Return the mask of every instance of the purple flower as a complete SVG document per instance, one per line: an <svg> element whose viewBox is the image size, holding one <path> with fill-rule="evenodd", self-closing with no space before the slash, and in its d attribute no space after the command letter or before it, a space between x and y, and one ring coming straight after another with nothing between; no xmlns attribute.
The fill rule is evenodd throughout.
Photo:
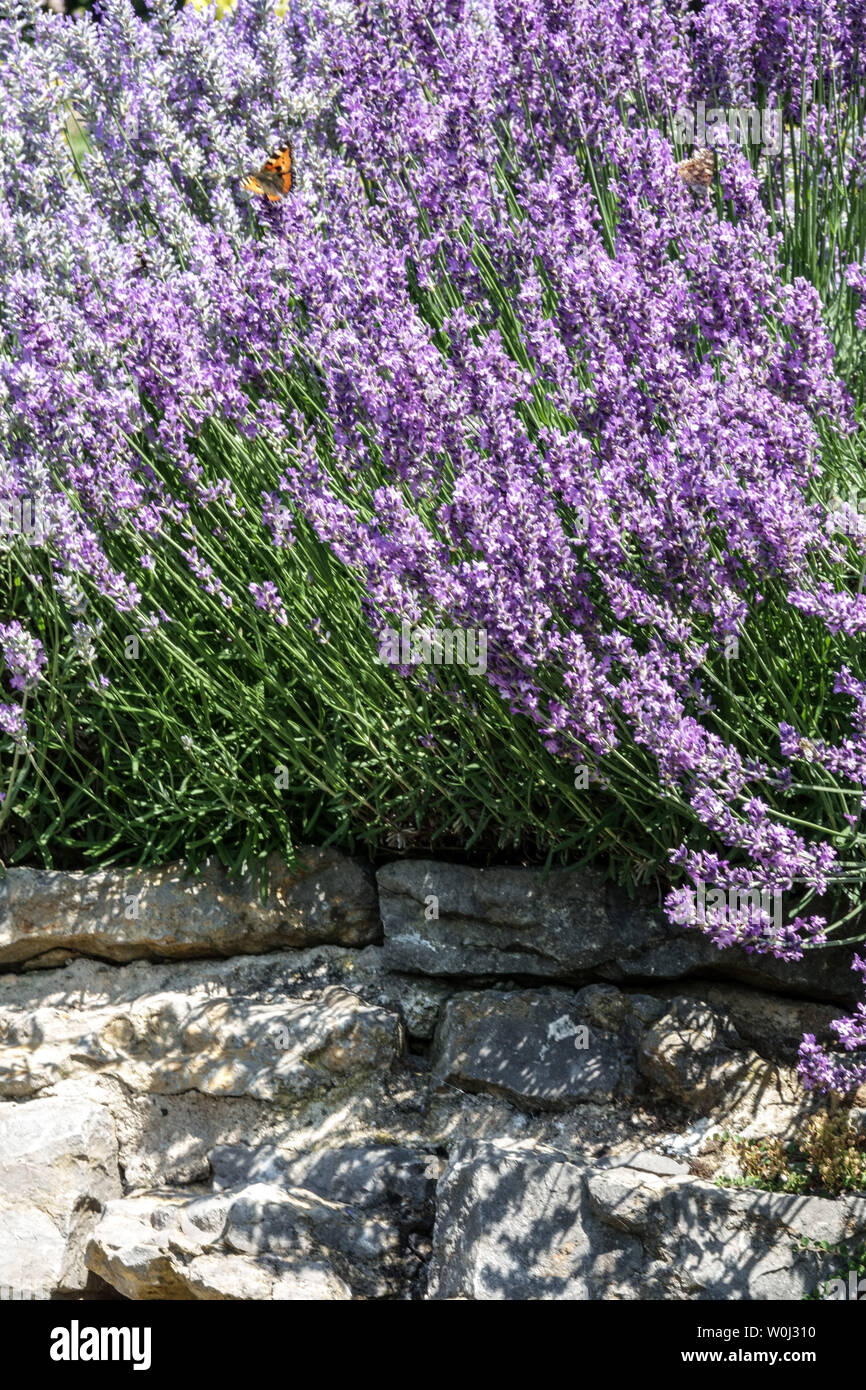
<svg viewBox="0 0 866 1390"><path fill-rule="evenodd" d="M251 583L248 587L249 592L253 595L256 608L264 611L274 618L276 622L283 626L287 625L287 619L282 600L273 581L267 581L262 584Z"/></svg>
<svg viewBox="0 0 866 1390"><path fill-rule="evenodd" d="M16 704L0 704L0 732L10 737L18 748L23 749L27 748L27 726L22 707Z"/></svg>
<svg viewBox="0 0 866 1390"><path fill-rule="evenodd" d="M0 624L0 650L9 683L13 689L23 692L34 690L38 683L46 660L42 643L39 639L26 632L21 623L16 620L6 624Z"/></svg>

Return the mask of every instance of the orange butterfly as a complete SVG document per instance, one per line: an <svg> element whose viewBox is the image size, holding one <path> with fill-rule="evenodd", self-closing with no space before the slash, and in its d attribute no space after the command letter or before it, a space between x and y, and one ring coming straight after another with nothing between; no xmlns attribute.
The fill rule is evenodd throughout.
<svg viewBox="0 0 866 1390"><path fill-rule="evenodd" d="M681 162L676 166L678 175L688 186L702 188L709 188L716 171L717 164L715 150L707 147L700 149L694 158Z"/></svg>
<svg viewBox="0 0 866 1390"><path fill-rule="evenodd" d="M287 144L282 150L272 155L258 171L246 175L241 184L242 189L265 197L270 201L278 201L293 188L293 158L291 146Z"/></svg>

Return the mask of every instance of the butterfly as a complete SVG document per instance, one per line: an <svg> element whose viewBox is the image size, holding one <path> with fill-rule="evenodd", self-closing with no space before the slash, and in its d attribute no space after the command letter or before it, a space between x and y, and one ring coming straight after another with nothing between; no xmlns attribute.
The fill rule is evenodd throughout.
<svg viewBox="0 0 866 1390"><path fill-rule="evenodd" d="M276 202L290 192L293 186L293 156L291 146L287 144L284 148L270 157L259 170L246 175L241 184L242 189L265 197L270 201Z"/></svg>
<svg viewBox="0 0 866 1390"><path fill-rule="evenodd" d="M699 150L693 158L682 162L677 165L677 174L689 187L705 188L709 187L716 171L716 154L713 148L706 147Z"/></svg>

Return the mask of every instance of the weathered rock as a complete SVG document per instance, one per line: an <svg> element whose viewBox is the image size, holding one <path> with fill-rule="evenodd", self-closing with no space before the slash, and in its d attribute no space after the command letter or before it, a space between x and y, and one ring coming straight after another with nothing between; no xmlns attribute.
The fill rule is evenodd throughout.
<svg viewBox="0 0 866 1390"><path fill-rule="evenodd" d="M117 964L81 955L73 905L61 883L30 895L57 899L61 932L46 949L38 923L31 934L39 949L0 979L0 1097L54 1096L50 1100L0 1103L0 1283L79 1293L88 1274L125 1298L228 1299L423 1298L442 1298L797 1298L837 1271L813 1254L793 1256L798 1209L695 1179L717 1174L720 1128L748 1135L798 1133L809 1106L780 1049L794 1047L803 1028L820 1033L840 1009L703 978L726 959L696 934L675 931L640 907L627 907L589 876L542 879L528 870L478 872L437 865L447 890L430 922L423 902L438 886L408 862L383 872L387 945L293 947L294 930L331 932L331 904L317 903L313 871L267 906L220 897L215 949L242 952L227 959L168 959L214 947L201 902L186 938L177 899L193 890L180 880L165 887L169 921L147 931L146 959ZM126 1196L120 1199L116 1152L73 1136L59 1154L48 1147L44 1198L19 1200L29 1148L4 1199L3 1123L39 1105L111 1119ZM809 1232L859 1237L864 1213L849 1200L808 1207ZM111 904L92 876L82 916ZM143 950L141 935L120 945ZM410 898L418 910L408 935Z"/></svg>
<svg viewBox="0 0 866 1390"><path fill-rule="evenodd" d="M207 1155L216 1143L233 1142L242 1136L255 1143L258 1134L271 1128L271 1108L249 1097L235 1098L217 1097L190 1091L171 1096L134 1093L120 1083L100 1076L100 1090L108 1095L115 1118L126 1185L131 1190L165 1186L189 1186L206 1181L211 1173ZM67 1083L64 1092L72 1088Z"/></svg>
<svg viewBox="0 0 866 1390"><path fill-rule="evenodd" d="M676 1177L688 1176L690 1172L688 1165L677 1161L665 1155L647 1151L641 1151L609 1160L611 1167L627 1167L643 1173L648 1173L661 1177Z"/></svg>
<svg viewBox="0 0 866 1390"><path fill-rule="evenodd" d="M78 1011L128 1002L141 995L174 992L238 993L267 1005L284 999L310 997L335 984L360 994L354 986L356 979L371 990L393 988L395 982L384 980L381 947L368 947L362 950L321 945L307 949L184 961L138 961L117 965L83 957L72 957L62 969L0 974L0 1011L46 1007Z"/></svg>
<svg viewBox="0 0 866 1390"><path fill-rule="evenodd" d="M454 986L447 981L389 971L382 947L373 945L357 952L344 951L340 956L341 982L365 999L399 1014L410 1037L425 1041L433 1037L443 1004L454 992ZM331 949L332 969L337 966L337 949Z"/></svg>
<svg viewBox="0 0 866 1390"><path fill-rule="evenodd" d="M216 1190L252 1182L279 1183L287 1187L302 1187L318 1195L351 1205L360 1210L378 1209L389 1214L406 1231L431 1227L436 1184L444 1164L438 1157L403 1146L363 1146L347 1145L300 1155L291 1154L272 1145L260 1145L254 1149L238 1145L216 1147L209 1156Z"/></svg>
<svg viewBox="0 0 866 1390"><path fill-rule="evenodd" d="M301 1188L288 1189L279 1184L257 1183L232 1194L224 1239L229 1250L248 1255L271 1254L285 1258L324 1256L356 1293L369 1298L383 1298L397 1291L405 1281L402 1256L404 1243L399 1228L388 1215L335 1201Z"/></svg>
<svg viewBox="0 0 866 1390"><path fill-rule="evenodd" d="M783 996L734 984L684 980L677 985L677 994L704 1001L719 1011L728 1015L744 1042L764 1056L790 1063L795 1062L803 1034L808 1032L820 1036L829 1036L829 1023L840 1015L840 1006ZM662 988L654 985L650 992L662 998ZM669 986L664 997L671 996Z"/></svg>
<svg viewBox="0 0 866 1390"><path fill-rule="evenodd" d="M666 929L650 923L645 913L631 911L610 894L597 876L556 869L545 878L539 870L514 868L479 869L429 861L402 861L384 866L377 875L387 961L391 969L457 978L493 976L576 979L621 957L637 959L666 940ZM708 945L697 936L687 938L692 965L697 947L701 958L710 958ZM439 915L429 921L426 914L432 897Z"/></svg>
<svg viewBox="0 0 866 1390"><path fill-rule="evenodd" d="M701 1114L736 1123L745 1134L788 1132L810 1106L791 1069L766 1061L745 1045L727 1015L702 1001L680 996L666 1002L649 996L628 994L610 986L594 985L573 993L555 988L518 991L467 991L455 995L446 1006L434 1042L434 1084L503 1096L513 1104L528 1110L567 1110L579 1104L623 1101L635 1092L640 1076L656 1091Z"/></svg>
<svg viewBox="0 0 866 1390"><path fill-rule="evenodd" d="M136 1300L170 1299L223 1300L341 1300L350 1298L352 1293L326 1262L313 1260L302 1254L290 1261L265 1253L251 1257L232 1253L219 1243L228 1219L229 1205L162 1194L132 1196L111 1204L89 1241L87 1256L90 1269L128 1298Z"/></svg>
<svg viewBox="0 0 866 1390"><path fill-rule="evenodd" d="M661 1175L621 1163L594 1170L550 1151L490 1143L465 1145L453 1155L440 1183L428 1292L433 1299L716 1299L801 1299L838 1273L839 1258L830 1251L797 1248L803 1236L832 1243L862 1241L866 1232L866 1199L850 1198L839 1201L725 1188L683 1175Z"/></svg>
<svg viewBox="0 0 866 1390"><path fill-rule="evenodd" d="M639 1241L607 1226L591 1213L586 1186L587 1168L556 1153L494 1143L464 1145L454 1153L440 1183L428 1286L429 1299L512 1300L577 1300L639 1297L643 1252Z"/></svg>
<svg viewBox="0 0 866 1390"><path fill-rule="evenodd" d="M689 1107L706 1115L728 1094L742 1082L751 1062L761 1063L756 1054L747 1051L729 1019L699 1001L678 997L671 1001L669 1011L646 1031L638 1048L638 1065L643 1075L654 1085Z"/></svg>
<svg viewBox="0 0 866 1390"><path fill-rule="evenodd" d="M116 1077L136 1091L175 1095L188 1090L219 1096L247 1096L283 1102L299 1101L391 1065L402 1049L402 1027L396 1015L364 1002L339 985L327 985L312 998L290 997L277 1004L240 991L244 973L208 964L174 966L174 988L142 993L142 985L162 983L171 966L153 974L134 966L118 971L106 982L111 1002L102 1002L93 964L81 962L77 974L92 986L89 998L73 1000L50 980L42 991L36 975L0 982L0 1036L5 1044L0 1055L0 1095L29 1096L64 1081L97 1073ZM271 978L267 963L258 980ZM74 978L69 967L60 977Z"/></svg>
<svg viewBox="0 0 866 1390"><path fill-rule="evenodd" d="M837 947L809 952L801 962L784 962L734 949L719 951L699 931L671 926L661 913L631 902L590 870L559 869L549 873L527 868L479 868L420 860L388 863L377 874L387 962L395 970L456 978L481 980L497 977L583 982L591 975L614 982L677 979L697 974L739 980L762 988L854 1003L859 997L859 985L850 968L851 950ZM433 903L439 917L427 917Z"/></svg>
<svg viewBox="0 0 866 1390"><path fill-rule="evenodd" d="M255 953L327 943L358 945L377 941L381 935L375 887L366 866L331 849L300 850L298 867L291 873L275 855L269 861L268 899L263 904L251 877L232 881L216 862L208 862L197 876L186 876L181 865L126 871L61 872L12 867L0 887L0 963L25 962L55 967L68 952L122 962L144 957L184 958Z"/></svg>
<svg viewBox="0 0 866 1390"><path fill-rule="evenodd" d="M434 1082L447 1083L471 1091L489 1091L504 1096L517 1105L540 1109L561 1110L586 1101L603 1101L630 1095L635 1083L634 1049L615 1032L588 1026L580 995L552 989L503 993L494 991L466 992L447 1003L434 1043Z"/></svg>
<svg viewBox="0 0 866 1390"><path fill-rule="evenodd" d="M581 1012L581 1021L585 1021L591 1026L620 1034L630 1043L635 1043L645 1028L662 1017L668 1009L668 999L657 999L644 993L627 993L609 984L593 984L582 989L573 996L575 1007Z"/></svg>
<svg viewBox="0 0 866 1390"><path fill-rule="evenodd" d="M831 1252L797 1248L804 1237L833 1244L861 1241L866 1233L866 1200L851 1197L838 1201L820 1198L725 1187L695 1179L667 1185L661 1178L650 1199L641 1207L629 1229L643 1241L648 1254L643 1299L801 1299L815 1291L838 1271L839 1257ZM623 1195L615 1180L624 1170L599 1174L589 1180L593 1208L608 1220L623 1220Z"/></svg>
<svg viewBox="0 0 866 1390"><path fill-rule="evenodd" d="M281 1255L312 1248L322 1250L357 1294L374 1298L396 1296L413 1285L420 1272L420 1262L414 1251L413 1237L426 1236L432 1231L436 1183L444 1165L438 1157L404 1147L345 1146L311 1154L293 1155L266 1144L252 1151L241 1146L218 1147L210 1156L217 1194L228 1188L231 1203L225 1237L228 1247L246 1254L263 1250Z"/></svg>
<svg viewBox="0 0 866 1390"><path fill-rule="evenodd" d="M380 1298L400 1296L416 1281L422 1263L410 1244L412 1235L432 1230L432 1195L438 1163L421 1155L422 1172L416 1155L407 1152L350 1150L329 1155L311 1156L292 1162L271 1154L271 1180L253 1180L192 1197L172 1192L139 1194L112 1204L91 1238L87 1257L92 1271L128 1297L215 1298L349 1297ZM243 1167L242 1153L225 1151L215 1159L223 1173ZM300 1173L324 1185L329 1174L334 1181L328 1195L290 1181ZM400 1187L416 1202L400 1200ZM240 1281L232 1285L232 1274L238 1270ZM247 1155L260 1168L259 1155Z"/></svg>
<svg viewBox="0 0 866 1390"><path fill-rule="evenodd" d="M855 1104L849 1112L849 1123L853 1133L863 1138L866 1138L866 1109L860 1104Z"/></svg>
<svg viewBox="0 0 866 1390"><path fill-rule="evenodd" d="M703 1116L714 1119L716 1128L730 1129L749 1138L773 1134L791 1140L801 1131L807 1116L820 1106L820 1097L806 1093L792 1068L767 1060L745 1045L728 1014L699 999L679 996L669 1002L668 1010L642 1034L636 1053L640 1072L653 1088ZM707 1127L698 1150L713 1142Z"/></svg>
<svg viewBox="0 0 866 1390"><path fill-rule="evenodd" d="M267 1255L255 1261L237 1256L199 1256L183 1269L184 1281L190 1296L198 1300L267 1301L343 1301L351 1299L352 1292L327 1265L300 1261L289 1263Z"/></svg>
<svg viewBox="0 0 866 1390"><path fill-rule="evenodd" d="M84 1254L87 1239L105 1204L120 1194L117 1147L111 1116L101 1105L59 1098L46 1098L23 1104L0 1104L0 1289L23 1290L70 1293L83 1291L87 1278Z"/></svg>
<svg viewBox="0 0 866 1390"><path fill-rule="evenodd" d="M738 948L716 951L708 973L717 978L742 982L753 988L779 992L791 996L798 995L810 1000L834 1000L850 1006L856 1005L862 996L859 978L851 970L852 951L850 947L830 946L806 951L801 960L786 962L769 955L749 954Z"/></svg>
<svg viewBox="0 0 866 1390"><path fill-rule="evenodd" d="M130 1300L184 1298L188 1287L176 1267L169 1246L169 1233L176 1224L185 1200L176 1195L170 1205L166 1198L131 1196L109 1204L102 1219L91 1234L86 1253L89 1268Z"/></svg>

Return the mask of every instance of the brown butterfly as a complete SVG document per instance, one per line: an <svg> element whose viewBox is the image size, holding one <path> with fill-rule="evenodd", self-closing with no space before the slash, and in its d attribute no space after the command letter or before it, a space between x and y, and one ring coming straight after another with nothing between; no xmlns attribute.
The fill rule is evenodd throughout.
<svg viewBox="0 0 866 1390"><path fill-rule="evenodd" d="M270 157L259 170L246 175L241 184L242 189L265 197L270 201L278 201L292 190L293 184L293 156L291 146L287 144L284 148Z"/></svg>
<svg viewBox="0 0 866 1390"><path fill-rule="evenodd" d="M716 171L716 154L713 148L707 147L700 149L694 157L677 165L677 174L689 187L709 188Z"/></svg>

